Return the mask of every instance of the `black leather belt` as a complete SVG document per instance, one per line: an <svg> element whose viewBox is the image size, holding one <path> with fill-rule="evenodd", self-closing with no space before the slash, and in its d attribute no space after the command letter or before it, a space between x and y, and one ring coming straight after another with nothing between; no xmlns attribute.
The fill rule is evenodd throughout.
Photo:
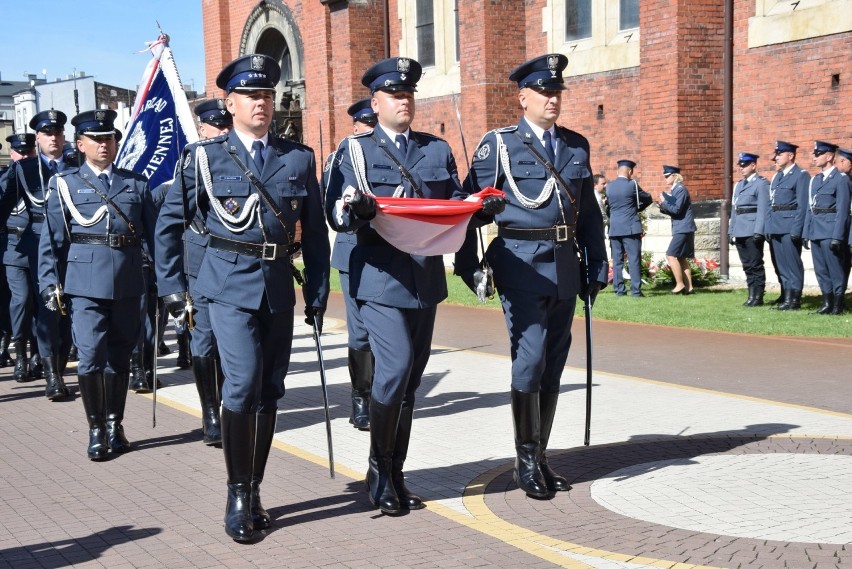
<svg viewBox="0 0 852 569"><path fill-rule="evenodd" d="M757 211L757 207L739 207L735 208L735 213L739 215L739 214L756 213Z"/></svg>
<svg viewBox="0 0 852 569"><path fill-rule="evenodd" d="M836 213L837 211L838 210L834 207L824 208L816 208L816 207L811 209L812 213Z"/></svg>
<svg viewBox="0 0 852 569"><path fill-rule="evenodd" d="M211 234L209 238L208 246L220 250L258 257L264 260L275 260L283 258L288 258L300 249L300 244L296 243L287 244L269 243L258 244L232 240L216 236Z"/></svg>
<svg viewBox="0 0 852 569"><path fill-rule="evenodd" d="M529 241L552 240L559 242L567 241L575 237L575 225L558 225L548 228L525 229L505 227L498 227L498 236L503 238Z"/></svg>
<svg viewBox="0 0 852 569"><path fill-rule="evenodd" d="M787 205L772 205L771 208L772 211L790 211L795 210L799 207L795 204L791 204Z"/></svg>
<svg viewBox="0 0 852 569"><path fill-rule="evenodd" d="M5 229L4 233L17 236L19 239L23 234L25 229L11 226L7 226Z"/></svg>
<svg viewBox="0 0 852 569"><path fill-rule="evenodd" d="M32 213L30 214L31 218L31 221L36 222L44 222L45 218L46 217L42 214L38 213Z"/></svg>
<svg viewBox="0 0 852 569"><path fill-rule="evenodd" d="M71 235L71 242L81 244L95 244L108 246L112 248L135 247L140 246L141 243L139 238L131 235L117 234L96 234L76 233Z"/></svg>

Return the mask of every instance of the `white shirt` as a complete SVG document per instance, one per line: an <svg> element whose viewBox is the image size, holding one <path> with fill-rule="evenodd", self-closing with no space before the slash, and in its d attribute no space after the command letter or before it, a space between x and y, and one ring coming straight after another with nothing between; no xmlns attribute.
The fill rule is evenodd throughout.
<svg viewBox="0 0 852 569"><path fill-rule="evenodd" d="M405 131L406 132L401 133L395 132L390 130L380 123L378 125L381 129L394 144L399 148L398 144L396 144L396 136L402 134L408 143L410 136L410 128Z"/></svg>
<svg viewBox="0 0 852 569"><path fill-rule="evenodd" d="M252 145L255 140L260 140L263 144L264 150L268 143L268 132L261 138L257 139L252 135L244 133L236 129L233 131L244 145L247 150L253 159L255 158L253 152Z"/></svg>
<svg viewBox="0 0 852 569"><path fill-rule="evenodd" d="M545 130L529 121L524 116L524 120L526 121L530 128L541 143L544 147L544 137L543 137ZM555 125L548 129L551 135L551 142L554 151L554 155L558 155L558 146L559 142L555 130Z"/></svg>

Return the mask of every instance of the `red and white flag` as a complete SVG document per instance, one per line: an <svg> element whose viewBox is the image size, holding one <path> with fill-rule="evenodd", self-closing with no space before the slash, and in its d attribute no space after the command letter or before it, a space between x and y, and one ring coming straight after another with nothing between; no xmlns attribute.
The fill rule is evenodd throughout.
<svg viewBox="0 0 852 569"><path fill-rule="evenodd" d="M482 200L489 196L506 197L503 191L490 187L471 195L463 201L456 200L382 197L375 197L378 207L377 215L370 223L373 228L387 241L395 247L410 254L427 256L448 254L457 252L462 246L471 216L480 209Z"/></svg>

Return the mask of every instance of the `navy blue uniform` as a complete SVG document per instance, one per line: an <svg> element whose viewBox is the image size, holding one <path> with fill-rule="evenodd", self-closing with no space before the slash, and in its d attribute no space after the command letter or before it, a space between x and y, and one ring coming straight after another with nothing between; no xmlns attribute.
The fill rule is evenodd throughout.
<svg viewBox="0 0 852 569"><path fill-rule="evenodd" d="M556 127L556 158L554 167L569 188L550 182L551 176L541 161L528 147L544 156L544 147L523 118L518 125L488 132L479 144L465 186L465 192L474 193L490 185L503 190L509 201L504 211L493 218L498 227L498 236L487 249L486 257L494 273L495 284L499 292L511 341L512 371L512 388L522 392L558 393L561 376L571 343L571 326L577 296L586 277L581 274L579 254L588 254L590 280L606 283L608 268L602 219L594 194L588 141L582 135L562 127ZM525 230L554 228L553 235L539 239L526 237ZM471 266L470 260L458 260L457 266ZM553 188L546 196L542 195L546 185ZM501 150L505 147L505 162Z"/></svg>
<svg viewBox="0 0 852 569"><path fill-rule="evenodd" d="M327 217L332 228L339 232L355 232L357 241L349 256L349 295L357 301L376 361L371 399L385 405L414 404L416 390L428 360L437 305L448 296L443 257L412 255L399 250L382 238L369 224L341 205L345 191L360 188L350 155L350 147L355 143L361 148L364 158L364 173L370 192L377 196L392 196L401 185L405 197L414 197L415 190L387 153L393 153L409 172L425 198L450 199L461 191L455 161L449 146L444 140L425 133L410 131L407 153L404 157L380 127L372 132L350 137L341 142L329 175L326 203Z"/></svg>
<svg viewBox="0 0 852 569"><path fill-rule="evenodd" d="M637 181L620 176L607 185L606 193L609 210L609 234L613 264L613 286L617 295L624 295L626 291L623 276L624 254L627 253L631 283L631 295L638 296L641 292L641 269L642 255L641 251L642 225L639 213L652 203L652 196L640 188Z"/></svg>
<svg viewBox="0 0 852 569"><path fill-rule="evenodd" d="M670 197L664 199L660 205L660 211L671 217L673 239L666 252L667 256L682 258L694 257L694 234L697 228L695 224L691 204L691 198L686 187L681 183L676 183L669 192Z"/></svg>
<svg viewBox="0 0 852 569"><path fill-rule="evenodd" d="M313 150L302 145L269 137L263 171L256 175L282 214L286 230L232 157L231 152L245 165L252 168L255 162L234 131L228 135L202 141L188 147L189 152L176 183L183 184L169 192L162 207L157 228L156 266L159 295L166 296L188 290L183 273L183 252L184 220L202 219L211 237L199 269L195 288L198 294L207 298L212 329L217 339L225 378L222 395L224 407L238 413L274 413L283 394L292 341L295 295L289 255L284 251L292 240L296 223L301 222L303 255L306 269L305 298L309 306L324 307L328 296L329 250L327 230L324 222ZM201 152L209 164L210 186L196 178L195 163ZM234 252L241 244L255 244L257 252ZM259 252L262 243L267 243L265 259ZM232 214L237 221L227 221Z"/></svg>
<svg viewBox="0 0 852 569"><path fill-rule="evenodd" d="M827 172L820 172L811 178L808 193L808 208L806 213L803 237L810 240L815 274L822 293L837 296L845 295L845 257L847 253L846 244L848 240L850 200L850 183L847 175L833 167ZM832 252L830 245L832 241L839 241L843 246Z"/></svg>
<svg viewBox="0 0 852 569"><path fill-rule="evenodd" d="M801 291L804 283L804 269L801 257L802 239L807 208L808 190L810 176L795 163L786 172L780 171L773 176L770 185L769 210L765 225L765 232L769 237L782 287L786 290Z"/></svg>
<svg viewBox="0 0 852 569"><path fill-rule="evenodd" d="M765 271L763 258L764 248L765 223L769 207L769 185L766 179L756 174L738 182L734 188L728 232L729 238L734 238L749 288L758 287L761 295L765 287Z"/></svg>

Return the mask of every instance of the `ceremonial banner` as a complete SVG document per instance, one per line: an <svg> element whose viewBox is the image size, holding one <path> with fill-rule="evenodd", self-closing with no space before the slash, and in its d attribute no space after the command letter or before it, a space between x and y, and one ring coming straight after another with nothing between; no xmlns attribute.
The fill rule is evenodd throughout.
<svg viewBox="0 0 852 569"><path fill-rule="evenodd" d="M502 191L490 187L468 197L465 201L430 199L382 197L375 197L378 207L377 215L369 224L387 241L397 248L407 253L426 256L456 253L462 246L471 216L480 209L482 199L491 196L506 197Z"/></svg>
<svg viewBox="0 0 852 569"><path fill-rule="evenodd" d="M151 190L172 179L185 144L197 141L198 137L192 114L182 86L171 50L168 45L168 36L162 35L149 46L152 56L144 72L129 124L126 130L116 161L118 166L141 174L148 178Z"/></svg>

